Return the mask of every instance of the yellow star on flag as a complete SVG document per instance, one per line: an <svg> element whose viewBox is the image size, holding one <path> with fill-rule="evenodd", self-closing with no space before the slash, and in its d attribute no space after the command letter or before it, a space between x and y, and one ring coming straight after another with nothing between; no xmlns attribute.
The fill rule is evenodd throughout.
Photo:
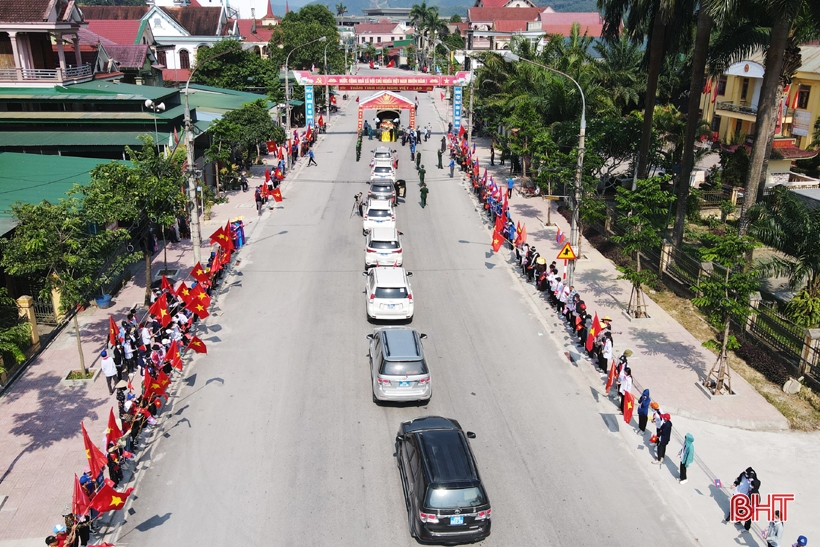
<svg viewBox="0 0 820 547"><path fill-rule="evenodd" d="M151 386L152 389L157 389L161 387L159 383L152 383Z"/></svg>
<svg viewBox="0 0 820 547"><path fill-rule="evenodd" d="M202 269L197 269L197 270L194 274L195 276L199 276L203 275L204 271L203 273Z"/></svg>
<svg viewBox="0 0 820 547"><path fill-rule="evenodd" d="M205 308L201 305L199 303L196 307L197 310L199 311L203 311L204 309Z"/></svg>
<svg viewBox="0 0 820 547"><path fill-rule="evenodd" d="M200 342L198 341L194 341L190 344L192 345L199 346L200 344Z"/></svg>
<svg viewBox="0 0 820 547"><path fill-rule="evenodd" d="M200 300L207 298L207 295L204 293L206 292L199 292L197 296Z"/></svg>
<svg viewBox="0 0 820 547"><path fill-rule="evenodd" d="M112 432L112 428L108 427L106 430L106 435L110 434Z"/></svg>
<svg viewBox="0 0 820 547"><path fill-rule="evenodd" d="M631 402L628 402L627 405L627 409L632 409L632 405L633 406Z"/></svg>
<svg viewBox="0 0 820 547"><path fill-rule="evenodd" d="M493 241L494 244L498 244L499 242L500 241L496 238L494 238Z"/></svg>
<svg viewBox="0 0 820 547"><path fill-rule="evenodd" d="M190 292L189 289L185 288L187 289L183 289L182 293L184 296L188 296Z"/></svg>
<svg viewBox="0 0 820 547"><path fill-rule="evenodd" d="M90 449L87 449L85 450L87 458L90 459L91 455L90 454Z"/></svg>
<svg viewBox="0 0 820 547"><path fill-rule="evenodd" d="M165 317L163 316L167 315L167 311L165 309L161 309L160 311L161 317Z"/></svg>
<svg viewBox="0 0 820 547"><path fill-rule="evenodd" d="M119 506L123 504L123 499L118 496L112 496L110 505L115 506Z"/></svg>
<svg viewBox="0 0 820 547"><path fill-rule="evenodd" d="M218 237L220 239L227 239L227 237L224 233L220 233Z"/></svg>

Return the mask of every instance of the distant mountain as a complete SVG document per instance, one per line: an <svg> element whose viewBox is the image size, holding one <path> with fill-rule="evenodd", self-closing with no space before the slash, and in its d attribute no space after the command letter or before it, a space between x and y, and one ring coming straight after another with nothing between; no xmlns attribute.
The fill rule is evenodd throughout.
<svg viewBox="0 0 820 547"><path fill-rule="evenodd" d="M363 15L362 9L381 7L411 7L415 4L420 3L420 0L391 0L387 1L371 0L347 0L342 2L347 8L347 15ZM537 1L536 5L544 7L551 6L555 11L564 12L597 12L596 0L550 0L548 1ZM438 7L440 15L449 16L456 14L466 18L467 11L474 3L467 3L463 0L429 0L426 4ZM325 4L335 14L335 2L317 0L309 3ZM290 8L293 9L293 3Z"/></svg>

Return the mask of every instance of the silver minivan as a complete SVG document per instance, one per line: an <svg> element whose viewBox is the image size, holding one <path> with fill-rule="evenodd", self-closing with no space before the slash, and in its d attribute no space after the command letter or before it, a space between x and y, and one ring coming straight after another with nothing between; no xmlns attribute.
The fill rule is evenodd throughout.
<svg viewBox="0 0 820 547"><path fill-rule="evenodd" d="M409 327L382 327L374 330L368 337L370 341L369 353L371 372L373 401L377 404L382 401L429 401L432 395L431 380L421 341L426 336Z"/></svg>

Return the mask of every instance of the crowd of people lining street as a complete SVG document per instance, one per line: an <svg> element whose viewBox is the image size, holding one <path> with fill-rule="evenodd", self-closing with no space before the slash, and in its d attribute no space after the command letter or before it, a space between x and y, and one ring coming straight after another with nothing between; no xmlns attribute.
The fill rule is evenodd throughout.
<svg viewBox="0 0 820 547"><path fill-rule="evenodd" d="M189 279L183 281L175 288L163 275L161 286L152 290L148 311L142 313L134 307L118 322L110 315L106 347L100 353L100 371L105 376L109 393L116 398L116 409L112 407L100 451L82 426L88 464L80 477L76 477L71 509L45 540L46 546L87 546L92 533L98 532L96 519L108 511L122 509L132 487L123 492L115 490L124 479L123 469L141 449L145 439L142 433L156 425L158 418L169 398L168 389L176 370L183 371L183 358L188 349L198 354L207 352L205 344L194 332L197 321L208 316L212 291L220 282L233 253L245 244L244 224L240 218L220 228L211 236L212 249L205 267L198 263L192 270Z"/></svg>

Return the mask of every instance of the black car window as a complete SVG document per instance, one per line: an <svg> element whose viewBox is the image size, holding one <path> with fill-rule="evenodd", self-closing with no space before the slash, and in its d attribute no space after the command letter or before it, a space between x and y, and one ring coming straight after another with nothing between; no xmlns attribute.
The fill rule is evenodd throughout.
<svg viewBox="0 0 820 547"><path fill-rule="evenodd" d="M375 167L375 172L378 173L382 174L386 173L390 173L392 172L392 168L388 167Z"/></svg>
<svg viewBox="0 0 820 547"><path fill-rule="evenodd" d="M377 287L375 291L375 298L396 299L403 299L407 298L408 294L406 288L402 287L395 288L393 287Z"/></svg>
<svg viewBox="0 0 820 547"><path fill-rule="evenodd" d="M367 213L368 217L373 217L382 218L391 216L390 210L384 209L370 209Z"/></svg>
<svg viewBox="0 0 820 547"><path fill-rule="evenodd" d="M464 508L475 507L486 504L486 497L481 487L472 487L468 488L457 489L435 488L429 488L425 503L425 507L432 509Z"/></svg>
<svg viewBox="0 0 820 547"><path fill-rule="evenodd" d="M426 374L428 372L425 361L421 360L415 361L385 361L380 370L380 374L390 376L400 376Z"/></svg>
<svg viewBox="0 0 820 547"><path fill-rule="evenodd" d="M371 241L370 248L377 249L398 249L399 247L398 242L394 241Z"/></svg>

